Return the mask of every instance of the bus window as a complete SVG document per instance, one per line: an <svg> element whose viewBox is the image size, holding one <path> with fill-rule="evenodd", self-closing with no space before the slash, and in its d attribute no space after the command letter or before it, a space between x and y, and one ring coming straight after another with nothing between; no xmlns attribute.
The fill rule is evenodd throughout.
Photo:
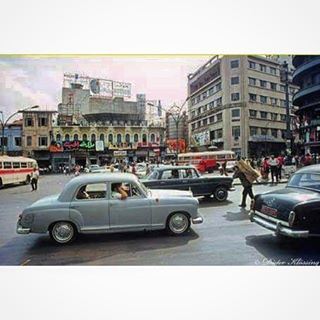
<svg viewBox="0 0 320 320"><path fill-rule="evenodd" d="M12 167L12 163L10 162L4 162L4 169L11 169Z"/></svg>
<svg viewBox="0 0 320 320"><path fill-rule="evenodd" d="M13 168L20 168L20 163L18 162L13 162Z"/></svg>
<svg viewBox="0 0 320 320"><path fill-rule="evenodd" d="M28 162L28 168L32 168L33 167L32 162Z"/></svg>
<svg viewBox="0 0 320 320"><path fill-rule="evenodd" d="M21 168L27 168L27 163L26 162L22 162L21 164Z"/></svg>
<svg viewBox="0 0 320 320"><path fill-rule="evenodd" d="M0 169L2 169L2 162L0 162Z"/></svg>

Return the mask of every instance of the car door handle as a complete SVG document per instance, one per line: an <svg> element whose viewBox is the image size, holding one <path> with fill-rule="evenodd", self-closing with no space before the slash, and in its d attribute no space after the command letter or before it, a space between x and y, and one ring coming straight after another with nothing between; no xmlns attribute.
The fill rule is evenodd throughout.
<svg viewBox="0 0 320 320"><path fill-rule="evenodd" d="M166 184L166 182L164 181L160 181L160 184Z"/></svg>

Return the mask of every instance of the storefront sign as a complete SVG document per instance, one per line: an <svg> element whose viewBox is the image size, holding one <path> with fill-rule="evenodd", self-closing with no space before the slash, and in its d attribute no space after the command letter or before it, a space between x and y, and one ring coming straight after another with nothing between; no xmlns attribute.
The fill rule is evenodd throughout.
<svg viewBox="0 0 320 320"><path fill-rule="evenodd" d="M123 150L115 150L114 152L114 156L127 156L127 151Z"/></svg>
<svg viewBox="0 0 320 320"><path fill-rule="evenodd" d="M99 140L95 142L95 147L96 151L104 151L104 141L100 140Z"/></svg>
<svg viewBox="0 0 320 320"><path fill-rule="evenodd" d="M177 139L169 139L166 141L167 147L167 152L170 153L175 153L177 150ZM178 146L179 152L180 152L184 153L186 150L186 144L185 139L179 139L178 142Z"/></svg>
<svg viewBox="0 0 320 320"><path fill-rule="evenodd" d="M58 142L52 142L50 146L49 147L49 151L53 153L62 152L63 152L64 149L63 148L62 143Z"/></svg>
<svg viewBox="0 0 320 320"><path fill-rule="evenodd" d="M79 141L65 141L63 144L63 146L64 150L68 151L75 150L79 149L80 143Z"/></svg>

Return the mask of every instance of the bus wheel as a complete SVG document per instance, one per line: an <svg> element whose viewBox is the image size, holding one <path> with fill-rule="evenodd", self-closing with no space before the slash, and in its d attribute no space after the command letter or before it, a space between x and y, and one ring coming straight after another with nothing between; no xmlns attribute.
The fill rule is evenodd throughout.
<svg viewBox="0 0 320 320"><path fill-rule="evenodd" d="M25 185L28 185L30 182L30 177L31 176L27 175L26 180L24 182Z"/></svg>

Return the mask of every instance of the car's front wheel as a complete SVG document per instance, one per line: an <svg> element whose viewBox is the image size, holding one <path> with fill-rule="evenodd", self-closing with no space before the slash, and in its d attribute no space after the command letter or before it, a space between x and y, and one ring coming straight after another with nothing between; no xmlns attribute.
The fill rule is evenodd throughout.
<svg viewBox="0 0 320 320"><path fill-rule="evenodd" d="M219 187L217 187L214 192L214 196L217 201L222 202L226 200L228 196L228 191L225 187L221 186Z"/></svg>
<svg viewBox="0 0 320 320"><path fill-rule="evenodd" d="M190 226L190 220L189 216L185 213L180 212L170 215L167 221L167 225L166 228L167 232L171 235L181 235L185 233L189 230Z"/></svg>
<svg viewBox="0 0 320 320"><path fill-rule="evenodd" d="M50 236L52 240L59 244L67 244L73 241L77 235L77 231L75 227L72 223L64 221L54 223L49 230Z"/></svg>

